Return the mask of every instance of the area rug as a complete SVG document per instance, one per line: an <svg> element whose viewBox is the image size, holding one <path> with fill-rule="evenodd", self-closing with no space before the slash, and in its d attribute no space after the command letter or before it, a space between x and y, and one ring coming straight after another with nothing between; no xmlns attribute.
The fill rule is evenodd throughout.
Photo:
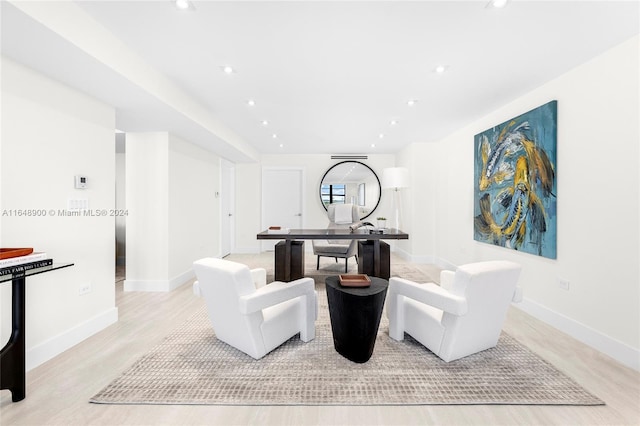
<svg viewBox="0 0 640 426"><path fill-rule="evenodd" d="M294 337L260 360L256 360L216 339L203 306L159 344L90 400L94 403L109 404L288 405L393 405L472 404L595 405L603 405L602 401L508 335L503 333L496 347L451 363L445 363L409 336L400 343L389 338L387 318L383 316L372 357L366 364L356 364L344 358L334 350L325 292L322 286L318 286L320 304L315 340L305 343Z"/></svg>
<svg viewBox="0 0 640 426"><path fill-rule="evenodd" d="M440 273L442 269L432 264L418 264L409 262L391 252L390 273L391 276L396 276L422 283L429 282L439 283ZM317 284L323 284L326 277L345 273L345 259L340 259L336 260L328 257L321 257L319 268L317 268L317 259L312 252L305 252L304 276L313 278ZM274 282L274 263L273 254L261 254L263 255L241 254L232 254L224 259L235 261L247 265L251 268L262 268L266 269L267 275L267 282ZM358 265L353 257L349 259L347 273L352 274L358 273Z"/></svg>

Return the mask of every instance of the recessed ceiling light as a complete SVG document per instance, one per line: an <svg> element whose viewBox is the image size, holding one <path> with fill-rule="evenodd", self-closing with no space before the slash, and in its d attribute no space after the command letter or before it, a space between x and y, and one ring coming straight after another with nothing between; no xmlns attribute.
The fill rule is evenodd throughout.
<svg viewBox="0 0 640 426"><path fill-rule="evenodd" d="M188 0L175 0L175 5L177 9L184 10L193 9L193 4Z"/></svg>
<svg viewBox="0 0 640 426"><path fill-rule="evenodd" d="M235 71L234 68L228 65L225 65L220 67L224 73L228 74L232 74L236 72Z"/></svg>
<svg viewBox="0 0 640 426"><path fill-rule="evenodd" d="M390 122L390 125L394 126L398 124L398 121L394 119L393 118Z"/></svg>
<svg viewBox="0 0 640 426"><path fill-rule="evenodd" d="M273 133L275 134L272 134L272 138L275 139L277 139L278 135L277 137L277 134Z"/></svg>
<svg viewBox="0 0 640 426"><path fill-rule="evenodd" d="M280 145L279 143L279 147L282 148L285 146L281 143Z"/></svg>
<svg viewBox="0 0 640 426"><path fill-rule="evenodd" d="M381 139L382 139L386 136L382 133L380 133L378 137Z"/></svg>
<svg viewBox="0 0 640 426"><path fill-rule="evenodd" d="M441 74L445 72L448 68L448 66L446 65L439 65L435 67L434 70L436 73Z"/></svg>
<svg viewBox="0 0 640 426"><path fill-rule="evenodd" d="M503 8L507 5L508 1L509 0L491 0L489 4L489 6L493 7L494 8Z"/></svg>
<svg viewBox="0 0 640 426"><path fill-rule="evenodd" d="M261 123L263 126L266 126L270 123L266 120L262 120Z"/></svg>
<svg viewBox="0 0 640 426"><path fill-rule="evenodd" d="M255 106L255 101L253 99L249 99L247 102L247 105L250 106Z"/></svg>
<svg viewBox="0 0 640 426"><path fill-rule="evenodd" d="M407 105L410 106L415 106L418 101L419 100L413 99L411 99L407 101Z"/></svg>
<svg viewBox="0 0 640 426"><path fill-rule="evenodd" d="M375 144L371 144L371 148L375 148L377 146Z"/></svg>

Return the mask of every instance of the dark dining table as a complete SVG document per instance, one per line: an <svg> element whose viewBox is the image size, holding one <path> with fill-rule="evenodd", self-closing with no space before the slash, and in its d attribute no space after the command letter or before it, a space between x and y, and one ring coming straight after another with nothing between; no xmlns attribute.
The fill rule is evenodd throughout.
<svg viewBox="0 0 640 426"><path fill-rule="evenodd" d="M292 266L294 261L300 262L300 255L293 259L292 248L294 241L315 240L359 240L359 254L358 269L359 273L366 273L372 276L388 279L390 267L389 246L382 240L400 240L409 238L409 234L397 229L385 229L381 231L368 229L364 228L352 229L295 229L275 231L271 230L266 230L257 234L257 240L277 240L284 241L285 245L284 255L281 262L275 261L276 276L284 277L283 281L290 281L295 278L291 276ZM295 270L300 270L300 265L295 265ZM366 246L371 246L372 250L366 250ZM304 264L301 269L304 271Z"/></svg>

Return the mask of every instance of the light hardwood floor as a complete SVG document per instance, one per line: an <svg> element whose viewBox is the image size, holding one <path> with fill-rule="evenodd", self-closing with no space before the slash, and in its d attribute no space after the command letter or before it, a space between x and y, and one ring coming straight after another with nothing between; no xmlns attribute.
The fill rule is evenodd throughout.
<svg viewBox="0 0 640 426"><path fill-rule="evenodd" d="M10 392L3 390L0 394L0 425L245 425L530 425L640 425L640 374L620 364L517 309L511 308L504 330L523 343L606 402L606 406L588 407L560 406L374 406L370 407L328 406L177 406L99 405L88 403L88 399L109 383L188 317L204 301L192 295L190 282L170 293L122 292L122 282L117 282L119 322L27 373L27 398L19 403L11 403ZM252 257L255 262L270 262L271 253ZM238 256L244 261L251 257Z"/></svg>

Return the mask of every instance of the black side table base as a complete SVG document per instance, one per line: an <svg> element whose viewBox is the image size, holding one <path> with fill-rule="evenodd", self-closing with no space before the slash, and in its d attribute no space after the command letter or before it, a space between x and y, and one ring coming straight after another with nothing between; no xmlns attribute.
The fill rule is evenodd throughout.
<svg viewBox="0 0 640 426"><path fill-rule="evenodd" d="M339 283L338 277L333 276L326 279L325 283L335 350L344 357L356 363L366 363L371 357L373 352L384 305L388 284L386 280L374 277L370 277L372 281L371 287L365 288L352 288L342 287Z"/></svg>

